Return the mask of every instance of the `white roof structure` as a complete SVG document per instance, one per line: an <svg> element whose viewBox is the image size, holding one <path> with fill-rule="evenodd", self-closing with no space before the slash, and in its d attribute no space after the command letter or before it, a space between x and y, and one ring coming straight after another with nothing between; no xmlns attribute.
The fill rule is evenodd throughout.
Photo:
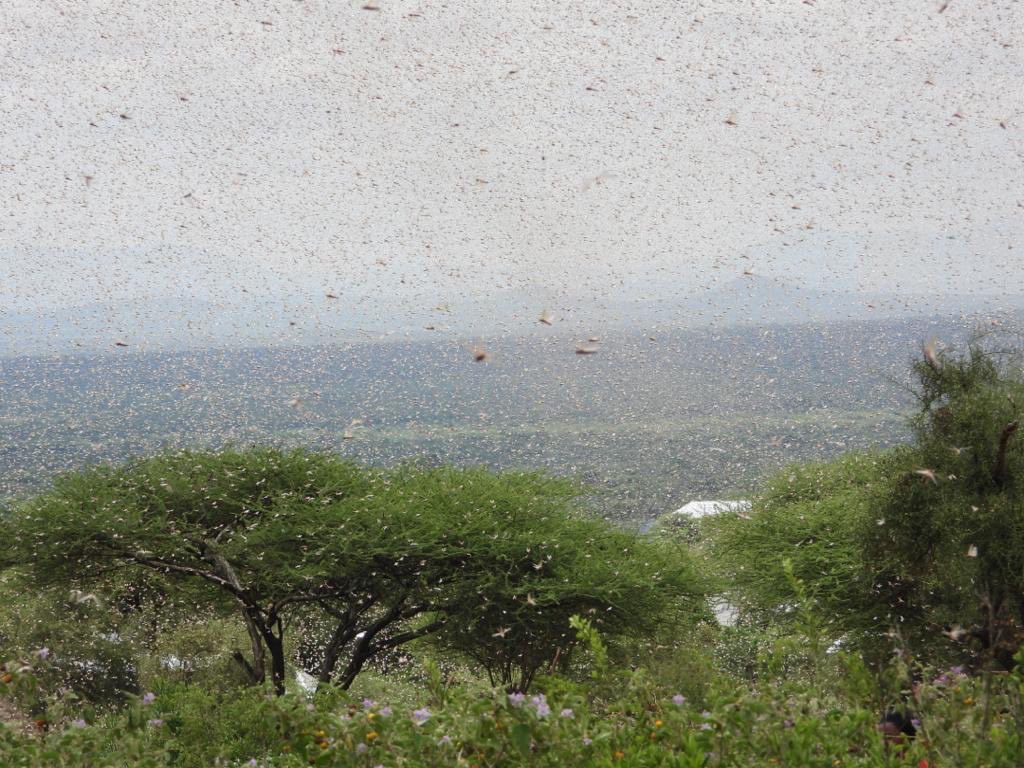
<svg viewBox="0 0 1024 768"><path fill-rule="evenodd" d="M725 501L721 500L696 500L688 503L676 510L674 514L690 516L694 518L700 518L725 512L732 511L747 512L751 507L751 502L746 500Z"/></svg>

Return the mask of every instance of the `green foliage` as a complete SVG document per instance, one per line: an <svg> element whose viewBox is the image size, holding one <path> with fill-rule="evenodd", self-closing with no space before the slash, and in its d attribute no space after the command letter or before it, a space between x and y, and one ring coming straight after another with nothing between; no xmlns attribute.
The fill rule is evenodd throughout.
<svg viewBox="0 0 1024 768"><path fill-rule="evenodd" d="M891 479L879 514L886 524L862 531L867 544L865 555L880 598L894 615L908 605L922 617L925 631L935 634L944 626L963 626L963 634L978 641L967 646L976 653L980 664L996 663L1008 670L1024 635L1024 451L1019 426L1024 397L1024 380L1014 359L985 350L981 340L975 340L963 356L935 352L915 365L920 409L915 420L914 468Z"/></svg>
<svg viewBox="0 0 1024 768"><path fill-rule="evenodd" d="M572 486L537 475L496 475L480 470L441 470L420 476L431 484L422 494L426 509L444 503L465 511L465 520L458 528L466 571L474 576L453 581L455 603L468 608L453 615L436 638L444 647L467 655L482 665L493 681L514 690L526 690L535 674L544 667L565 670L577 640L568 627L571 615L585 616L609 638L649 634L680 612L692 617L704 610L703 583L686 552L617 529L607 523L571 512L565 505L571 500Z"/></svg>
<svg viewBox="0 0 1024 768"><path fill-rule="evenodd" d="M239 650L232 655L257 683L270 674L279 694L285 688L286 627L299 635L291 647L309 672L348 687L369 660L387 658L398 646L435 633L444 648L469 656L507 686L525 689L541 666L567 664L575 638L567 632L569 615L585 615L610 636L654 630L673 612L699 609L703 599L697 573L681 553L580 514L575 507L576 485L533 473L496 474L482 469L402 468L388 472L363 469L323 454L255 449L239 452L169 454L115 469L102 468L62 478L51 492L18 505L5 523L13 545L6 556L24 570L31 588L98 589L110 600L141 582L154 599L131 602L126 611L141 616L148 605L175 620L150 628L149 646L161 646L161 634L188 621L176 605L200 603L202 616L234 617L251 646L248 661Z"/></svg>
<svg viewBox="0 0 1024 768"><path fill-rule="evenodd" d="M0 576L0 600L6 609L0 613L0 659L45 648L52 661L47 667L43 682L48 689L62 688L97 705L111 705L123 701L126 694L137 692L139 687L138 648L126 640L126 632L131 632L124 618L90 595L87 599L75 599L63 590L35 591L22 575L10 571Z"/></svg>
<svg viewBox="0 0 1024 768"><path fill-rule="evenodd" d="M608 674L608 656L607 649L599 634L594 628L590 621L574 615L570 619L569 624L576 632L578 639L588 647L592 660L592 676L599 679Z"/></svg>
<svg viewBox="0 0 1024 768"><path fill-rule="evenodd" d="M822 635L867 652L879 664L897 643L901 649L937 664L957 658L996 661L1007 670L1024 634L1024 455L1017 432L1020 403L1024 403L1024 382L1012 361L1001 361L975 341L963 357L932 352L914 367L921 410L914 419L915 443L880 454L847 455L833 462L790 467L772 478L755 502L750 516L728 513L704 522L707 557L725 584L728 598L740 608L745 620L792 628L798 618L794 605L808 602L822 622ZM800 602L782 564L785 560L806 592ZM963 643L952 646L943 635L943 628Z"/></svg>
<svg viewBox="0 0 1024 768"><path fill-rule="evenodd" d="M865 564L861 537L865 528L876 523L878 506L884 496L888 478L902 475L913 462L904 448L881 454L851 454L833 462L791 466L772 477L755 500L750 513L727 512L702 520L706 560L725 585L726 599L741 611L742 620L794 629L800 617L796 605L806 605L822 621L821 634L832 640L845 636L854 645L875 644L887 627L888 616L881 614ZM802 583L805 593L799 601L795 583Z"/></svg>
<svg viewBox="0 0 1024 768"><path fill-rule="evenodd" d="M310 701L302 697L266 697L254 691L244 695L226 695L175 684L164 685L112 716L81 716L54 702L34 734L0 727L0 765L11 766L96 768L122 765L204 767L209 765L278 767L319 766L545 766L585 765L646 767L784 765L796 768L837 765L882 768L920 764L1010 768L1024 761L1024 731L1021 726L1024 679L1021 672L997 677L991 685L955 670L928 674L906 699L895 698L881 703L909 709L918 723L918 738L900 743L888 743L876 730L880 710L875 688L863 666L850 659L845 672L828 688L791 681L766 681L756 689L743 689L722 681L703 704L692 703L647 679L627 687L609 708L589 705L585 690L556 696L449 689L441 701L396 705L386 701L358 700L338 690ZM16 668L0 689L31 686L31 673ZM898 678L906 671L899 667L891 670Z"/></svg>

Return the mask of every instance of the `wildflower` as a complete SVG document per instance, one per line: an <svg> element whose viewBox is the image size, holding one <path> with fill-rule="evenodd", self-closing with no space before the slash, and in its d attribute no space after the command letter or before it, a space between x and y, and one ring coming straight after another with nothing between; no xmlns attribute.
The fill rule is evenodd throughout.
<svg viewBox="0 0 1024 768"><path fill-rule="evenodd" d="M544 694L538 694L538 695L531 697L531 702L535 708L538 717L543 718L547 716L552 712Z"/></svg>
<svg viewBox="0 0 1024 768"><path fill-rule="evenodd" d="M705 731L707 731L712 730L713 726L709 723L701 723L700 730Z"/></svg>
<svg viewBox="0 0 1024 768"><path fill-rule="evenodd" d="M361 742L361 743L357 744L354 751L358 754L363 754L367 752L368 748L367 744Z"/></svg>
<svg viewBox="0 0 1024 768"><path fill-rule="evenodd" d="M586 736L582 737L582 742L584 746L589 746L593 743L592 739Z"/></svg>
<svg viewBox="0 0 1024 768"><path fill-rule="evenodd" d="M794 720L787 718L783 722L783 727L786 729L792 729L794 726Z"/></svg>
<svg viewBox="0 0 1024 768"><path fill-rule="evenodd" d="M87 726L87 722L81 718L77 718L70 723L73 728L84 728Z"/></svg>
<svg viewBox="0 0 1024 768"><path fill-rule="evenodd" d="M375 731L371 731L366 734L366 741L371 742L379 737L379 733Z"/></svg>
<svg viewBox="0 0 1024 768"><path fill-rule="evenodd" d="M363 698L362 701L362 705L365 710L371 709L375 706L376 702L369 698Z"/></svg>
<svg viewBox="0 0 1024 768"><path fill-rule="evenodd" d="M452 741L449 735L446 734L439 739L438 744L442 746L447 745L451 745Z"/></svg>
<svg viewBox="0 0 1024 768"><path fill-rule="evenodd" d="M508 694L509 703L514 707L518 707L522 705L526 698L524 694L520 692L516 692Z"/></svg>
<svg viewBox="0 0 1024 768"><path fill-rule="evenodd" d="M255 758L251 758L246 765L250 768L258 768L258 762Z"/></svg>
<svg viewBox="0 0 1024 768"><path fill-rule="evenodd" d="M672 698L672 702L677 706L681 707L686 703L686 698L681 694L676 693Z"/></svg>
<svg viewBox="0 0 1024 768"><path fill-rule="evenodd" d="M147 705L152 704L156 697L155 694L151 692L146 692L142 698L141 702L143 705Z"/></svg>
<svg viewBox="0 0 1024 768"><path fill-rule="evenodd" d="M663 721L659 719L655 720L654 724L656 728L658 728L662 727L663 723Z"/></svg>
<svg viewBox="0 0 1024 768"><path fill-rule="evenodd" d="M701 712L701 717L705 719L709 719L712 718L712 714L709 710L705 710Z"/></svg>
<svg viewBox="0 0 1024 768"><path fill-rule="evenodd" d="M154 718L147 721L147 725L154 728L158 728L164 726L164 721L158 718Z"/></svg>
<svg viewBox="0 0 1024 768"><path fill-rule="evenodd" d="M624 759L625 755L625 754L622 750L618 750L613 753L613 757L618 760Z"/></svg>
<svg viewBox="0 0 1024 768"><path fill-rule="evenodd" d="M384 706L379 710L378 714L383 717L390 717L392 714L392 708L389 706Z"/></svg>
<svg viewBox="0 0 1024 768"><path fill-rule="evenodd" d="M41 647L36 653L37 657L41 660L45 660L49 658L51 653L49 648L45 647Z"/></svg>
<svg viewBox="0 0 1024 768"><path fill-rule="evenodd" d="M431 714L428 708L422 708L412 712L411 717L415 725L419 726L425 723L429 718Z"/></svg>
<svg viewBox="0 0 1024 768"><path fill-rule="evenodd" d="M574 719L574 711L570 708L563 708L560 712L560 717L566 719Z"/></svg>

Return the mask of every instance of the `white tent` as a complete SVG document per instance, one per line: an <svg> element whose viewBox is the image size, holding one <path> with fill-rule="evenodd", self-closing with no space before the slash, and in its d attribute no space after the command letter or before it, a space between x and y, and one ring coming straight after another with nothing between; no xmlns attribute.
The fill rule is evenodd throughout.
<svg viewBox="0 0 1024 768"><path fill-rule="evenodd" d="M744 500L725 501L721 500L699 500L690 502L676 510L674 514L681 515L687 515L694 518L698 518L730 511L747 512L751 507L751 502Z"/></svg>

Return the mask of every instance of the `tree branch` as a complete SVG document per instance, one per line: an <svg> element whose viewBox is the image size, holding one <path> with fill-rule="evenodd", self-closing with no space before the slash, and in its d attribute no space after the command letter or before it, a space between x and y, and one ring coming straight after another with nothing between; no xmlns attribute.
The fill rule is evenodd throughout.
<svg viewBox="0 0 1024 768"><path fill-rule="evenodd" d="M434 632L440 629L446 622L446 618L441 618L418 629L401 633L371 646L369 649L371 655L376 653L383 649L395 647L410 641Z"/></svg>

